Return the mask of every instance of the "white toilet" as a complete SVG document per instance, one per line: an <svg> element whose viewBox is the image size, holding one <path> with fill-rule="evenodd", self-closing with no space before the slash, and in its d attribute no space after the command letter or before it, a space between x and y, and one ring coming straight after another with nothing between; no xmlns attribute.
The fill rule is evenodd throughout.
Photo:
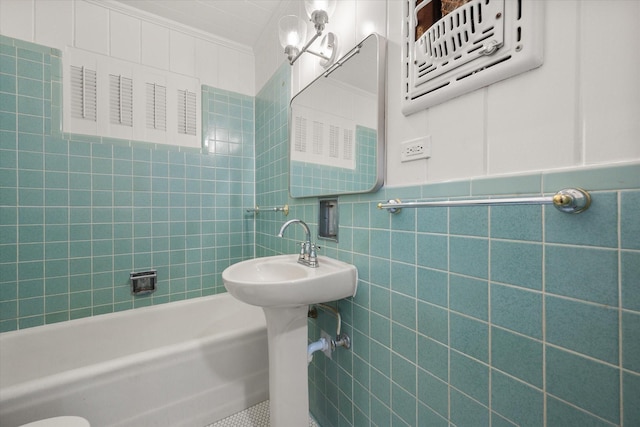
<svg viewBox="0 0 640 427"><path fill-rule="evenodd" d="M80 417L74 416L61 416L59 417L49 418L25 424L19 427L90 427L89 422L85 419Z"/></svg>

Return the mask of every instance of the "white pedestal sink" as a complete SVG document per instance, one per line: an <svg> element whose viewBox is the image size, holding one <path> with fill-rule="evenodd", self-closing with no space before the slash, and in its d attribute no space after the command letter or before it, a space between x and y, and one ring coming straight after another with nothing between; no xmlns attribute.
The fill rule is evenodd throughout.
<svg viewBox="0 0 640 427"><path fill-rule="evenodd" d="M263 307L267 323L268 338L270 407L271 427L300 427L308 425L309 415L307 361L307 319L308 305L337 300L355 295L357 287L357 269L352 265L322 256L318 257L319 266L315 269L297 263L298 255L283 255L252 259L235 264L227 268L222 275L225 286L231 295L246 303Z"/></svg>

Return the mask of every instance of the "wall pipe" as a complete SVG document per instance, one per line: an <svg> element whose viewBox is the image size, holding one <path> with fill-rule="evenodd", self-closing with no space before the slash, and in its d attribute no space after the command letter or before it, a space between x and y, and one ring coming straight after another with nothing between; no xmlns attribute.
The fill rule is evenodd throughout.
<svg viewBox="0 0 640 427"><path fill-rule="evenodd" d="M326 304L320 303L315 305L326 311L330 312L336 317L337 321L336 333L336 337L339 337L341 333L341 316L338 310L335 308Z"/></svg>
<svg viewBox="0 0 640 427"><path fill-rule="evenodd" d="M350 337L346 334L341 334L341 315L337 309L326 304L320 303L314 305L333 314L337 318L336 337L337 338L328 340L322 336L319 340L308 345L307 351L308 357L308 363L312 362L313 353L317 351L322 351L324 352L329 350L333 352L337 346L344 347L348 349L351 345Z"/></svg>
<svg viewBox="0 0 640 427"><path fill-rule="evenodd" d="M326 351L331 349L331 345L327 339L323 337L319 339L319 340L308 345L307 351L308 359L308 363L312 363L311 362L313 358L313 354L317 351Z"/></svg>

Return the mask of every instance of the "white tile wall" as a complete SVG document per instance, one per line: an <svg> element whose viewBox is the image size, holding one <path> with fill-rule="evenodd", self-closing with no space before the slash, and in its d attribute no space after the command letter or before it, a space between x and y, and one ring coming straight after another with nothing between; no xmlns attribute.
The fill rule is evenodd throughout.
<svg viewBox="0 0 640 427"><path fill-rule="evenodd" d="M373 32L380 34L385 35L387 31L387 8L385 2L377 0L361 0L356 2L355 7L356 24L355 33L355 42L362 40Z"/></svg>
<svg viewBox="0 0 640 427"><path fill-rule="evenodd" d="M369 18L379 23L386 19L388 28L380 33L388 35L387 163L386 184L393 186L452 180L487 175L496 175L574 167L623 161L639 161L640 109L640 51L637 47L640 29L640 1L596 0L586 2L578 0L546 1L545 46L544 64L540 68L407 117L399 113L401 28L403 0L387 0L387 13L379 8L381 2L369 0L339 3L333 23L341 28L330 27L344 42L362 33ZM401 143L425 135L432 135L432 159L401 164L399 153ZM314 57L304 58L294 66L292 84L294 94L319 73ZM257 90L282 62L267 62L271 66L256 69ZM272 19L273 32L277 32L277 21Z"/></svg>
<svg viewBox="0 0 640 427"><path fill-rule="evenodd" d="M327 25L327 31L335 32L339 38L341 55L352 48L356 43L361 41L356 39L358 20L356 14L357 9L355 0L348 2L337 2L337 6L333 16L331 16ZM313 59L310 55L306 55L315 65L319 62ZM308 32L309 37L313 34L313 28L311 25ZM317 73L321 72L321 68L319 68ZM302 17L307 18L306 15Z"/></svg>
<svg viewBox="0 0 640 427"><path fill-rule="evenodd" d="M579 159L575 151L577 110L577 88L579 77L577 68L576 13L576 1L547 2L545 21L546 33L544 49L544 63L541 67L490 86L487 91L487 107L488 175L559 168L577 164Z"/></svg>
<svg viewBox="0 0 640 427"><path fill-rule="evenodd" d="M199 75L202 84L214 87L219 87L218 66L219 46L211 42L200 39L196 39L195 72L198 77Z"/></svg>
<svg viewBox="0 0 640 427"><path fill-rule="evenodd" d="M140 63L141 53L140 38L141 32L141 22L137 19L115 11L110 11L110 21L109 19L110 29L109 33L110 39L110 55L117 58L136 63Z"/></svg>
<svg viewBox="0 0 640 427"><path fill-rule="evenodd" d="M177 31L172 30L170 33L170 70L181 74L190 75L195 75L195 60L196 46L194 38Z"/></svg>
<svg viewBox="0 0 640 427"><path fill-rule="evenodd" d="M103 7L82 1L74 2L75 6L75 47L98 53L105 55L109 55L109 10Z"/></svg>
<svg viewBox="0 0 640 427"><path fill-rule="evenodd" d="M255 81L254 76L255 64L253 55L244 53L221 45L218 50L218 71L219 87L229 90L252 96L256 93L254 83Z"/></svg>
<svg viewBox="0 0 640 427"><path fill-rule="evenodd" d="M17 0L0 0L0 34L7 35L11 37L32 41L34 30L34 3L31 1Z"/></svg>
<svg viewBox="0 0 640 427"><path fill-rule="evenodd" d="M405 185L489 175L503 174L639 160L640 108L640 51L636 46L640 36L640 2L623 0L563 1L546 1L545 62L540 68L461 97L431 109L406 117L399 112L401 23L403 0L345 0L340 3L327 29L339 34L343 53L372 28L388 38L387 163L387 185ZM165 70L173 70L200 78L203 83L253 96L285 60L277 35L278 16L274 16L252 52L181 30L172 35L167 23L143 19L126 11L110 11L106 5L76 0L0 0L0 34L63 49L68 45ZM400 143L424 135L432 135L432 159L408 163L399 161ZM292 70L292 92L296 93L322 71L313 55L304 55ZM305 14L302 2L287 2L281 8L281 14Z"/></svg>
<svg viewBox="0 0 640 427"><path fill-rule="evenodd" d="M67 45L136 64L141 64L161 70L174 72L199 79L204 84L253 96L255 92L255 58L248 47L209 37L200 31L177 26L173 29L171 23L116 3L78 0L0 0L0 34L52 47L65 51Z"/></svg>
<svg viewBox="0 0 640 427"><path fill-rule="evenodd" d="M640 50L638 46L640 39L640 1L620 1L615 3L590 1L581 3L580 39L581 54L580 58L582 103L583 111L585 164L592 164L612 162L640 158L640 62Z"/></svg>
<svg viewBox="0 0 640 427"><path fill-rule="evenodd" d="M257 92L263 87L274 73L286 59L279 41L278 34L278 19L284 15L297 13L297 7L295 10L292 3L288 3L280 11L280 16L273 16L255 46L253 47L256 67L255 72L255 87Z"/></svg>
<svg viewBox="0 0 640 427"><path fill-rule="evenodd" d="M169 59L170 55L170 33L169 29L147 22L141 22L141 52L142 64L165 70L169 69L170 63Z"/></svg>
<svg viewBox="0 0 640 427"><path fill-rule="evenodd" d="M428 124L427 134L431 134L432 147L431 152L432 158L427 161L428 181L444 181L458 178L461 170L470 176L480 176L486 174L486 152L484 130L486 125L485 108L486 90L479 90L433 107L429 109L427 118Z"/></svg>
<svg viewBox="0 0 640 427"><path fill-rule="evenodd" d="M399 150L390 149L390 147L399 147L399 141L404 141L414 139L421 135L428 135L428 111L423 111L406 118L402 115L400 107L401 97L401 67L387 66L387 109L386 113L387 125L387 165L400 165L400 154ZM385 180L387 184L396 185L402 182L425 182L427 178L427 160L420 160L415 162L402 163L402 167L387 168ZM400 25L389 27L389 41L387 47L387 53L389 64L401 61L401 45L391 41L400 39ZM402 18L402 7L389 7L388 17L390 22L399 22ZM395 126L394 124L403 122L403 126Z"/></svg>
<svg viewBox="0 0 640 427"><path fill-rule="evenodd" d="M73 4L66 0L35 0L35 42L60 49L73 44Z"/></svg>

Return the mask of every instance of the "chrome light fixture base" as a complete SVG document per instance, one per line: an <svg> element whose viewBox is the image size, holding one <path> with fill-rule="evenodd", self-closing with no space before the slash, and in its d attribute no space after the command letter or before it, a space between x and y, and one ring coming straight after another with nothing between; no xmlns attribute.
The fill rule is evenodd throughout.
<svg viewBox="0 0 640 427"><path fill-rule="evenodd" d="M318 3L312 0L306 0L305 5L309 19L314 24L315 33L303 46L302 44L306 37L306 28L307 24L301 19L293 15L288 15L281 18L279 22L279 34L280 42L289 61L292 66L303 53L308 52L320 58L320 63L322 67L327 68L334 64L338 56L338 47L337 36L333 33L329 32L321 39L319 52L314 51L309 49L314 42L323 34L326 25L329 21L329 16L335 8L335 0L330 0Z"/></svg>
<svg viewBox="0 0 640 427"><path fill-rule="evenodd" d="M320 65L325 69L330 67L336 61L339 49L338 48L338 38L333 32L329 32L322 38L320 46L321 50L319 54L321 58Z"/></svg>
<svg viewBox="0 0 640 427"><path fill-rule="evenodd" d="M291 64L293 64L294 58L297 58L301 54L299 49L297 47L290 45L289 45L284 48L284 52L287 56L290 63Z"/></svg>

